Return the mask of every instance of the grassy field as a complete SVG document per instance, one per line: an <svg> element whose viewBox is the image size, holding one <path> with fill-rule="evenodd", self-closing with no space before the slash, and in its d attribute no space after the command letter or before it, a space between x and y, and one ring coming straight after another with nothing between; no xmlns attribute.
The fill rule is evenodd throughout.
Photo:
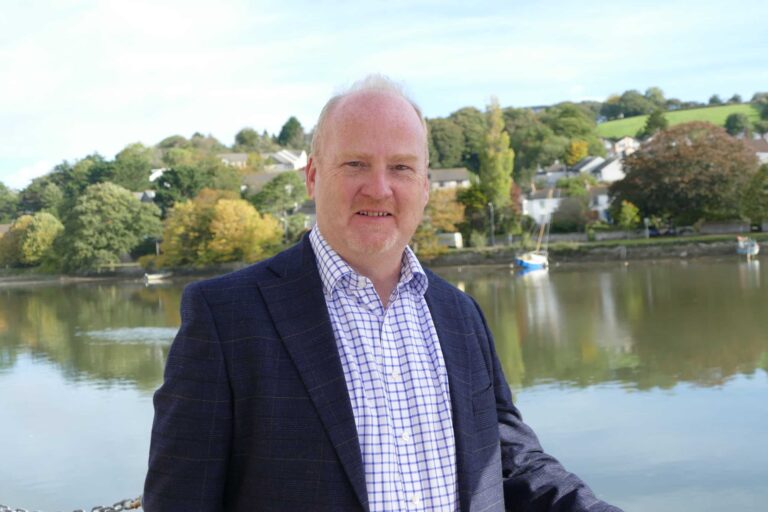
<svg viewBox="0 0 768 512"><path fill-rule="evenodd" d="M723 127L726 119L731 113L745 113L751 122L759 119L759 112L749 104L737 104L668 112L664 114L670 126L693 121L706 121ZM602 137L616 139L626 136L635 136L644 126L648 116L638 116L629 118L605 122L597 125L597 132Z"/></svg>

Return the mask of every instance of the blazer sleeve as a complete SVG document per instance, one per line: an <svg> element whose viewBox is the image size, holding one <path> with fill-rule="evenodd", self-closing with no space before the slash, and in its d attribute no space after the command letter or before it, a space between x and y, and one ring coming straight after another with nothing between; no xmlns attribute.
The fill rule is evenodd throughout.
<svg viewBox="0 0 768 512"><path fill-rule="evenodd" d="M163 383L154 396L155 415L152 430L148 470L143 497L143 509L147 512L218 512L224 510L224 496L232 426L232 396L222 349L212 312L198 283L185 287L181 303L181 326L171 346L166 364Z"/></svg>
<svg viewBox="0 0 768 512"><path fill-rule="evenodd" d="M544 452L535 434L530 427L523 422L520 412L513 404L512 395L496 353L491 332L478 304L472 298L482 328L477 330L483 338L481 342L495 392L501 451L505 509L521 512L621 512L621 510L597 499L585 483L575 475L569 472L553 457Z"/></svg>

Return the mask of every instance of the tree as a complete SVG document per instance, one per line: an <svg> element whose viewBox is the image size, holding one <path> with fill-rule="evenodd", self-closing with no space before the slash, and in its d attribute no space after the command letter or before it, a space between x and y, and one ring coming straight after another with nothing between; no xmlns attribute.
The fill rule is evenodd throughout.
<svg viewBox="0 0 768 512"><path fill-rule="evenodd" d="M267 153L276 151L280 148L266 131L260 134L250 127L247 127L240 130L235 137L235 143L233 150L241 152Z"/></svg>
<svg viewBox="0 0 768 512"><path fill-rule="evenodd" d="M486 129L486 116L479 110L473 107L465 107L456 111L449 115L449 119L462 129L464 140L462 159L462 165L475 173L479 172L480 160L480 154L483 152Z"/></svg>
<svg viewBox="0 0 768 512"><path fill-rule="evenodd" d="M738 216L741 191L757 169L757 161L754 153L741 141L730 137L723 129L704 122L693 122L675 126L658 134L655 138L625 160L626 177L612 185L610 191L614 201L630 201L642 211L644 216L656 215L670 218L676 223L690 224L702 218L711 219L726 219Z"/></svg>
<svg viewBox="0 0 768 512"><path fill-rule="evenodd" d="M768 221L768 164L763 164L752 178L746 188L742 202L742 214L749 219L754 225Z"/></svg>
<svg viewBox="0 0 768 512"><path fill-rule="evenodd" d="M657 109L664 109L666 106L666 100L663 92L661 88L653 86L655 87L650 87L645 91L644 96L647 100L651 102Z"/></svg>
<svg viewBox="0 0 768 512"><path fill-rule="evenodd" d="M430 198L425 211L425 217L428 217L434 229L440 232L455 232L463 219L465 209L464 205L457 201L457 190L453 188L433 190L430 194Z"/></svg>
<svg viewBox="0 0 768 512"><path fill-rule="evenodd" d="M18 259L21 264L27 266L36 266L43 262L45 258L50 258L50 252L58 236L62 233L64 228L62 224L56 217L49 213L43 211L35 214L22 235L19 246L19 252Z"/></svg>
<svg viewBox="0 0 768 512"><path fill-rule="evenodd" d="M7 223L15 217L19 202L18 194L9 188L0 181L0 223Z"/></svg>
<svg viewBox="0 0 768 512"><path fill-rule="evenodd" d="M457 167L462 164L462 156L464 149L464 135L461 128L450 119L439 118L435 119L427 120L429 132L429 140L434 152L430 154L430 166L436 168L448 168Z"/></svg>
<svg viewBox="0 0 768 512"><path fill-rule="evenodd" d="M617 95L610 95L602 105L600 110L600 114L609 120L616 119L623 116L622 108L620 104L621 98Z"/></svg>
<svg viewBox="0 0 768 512"><path fill-rule="evenodd" d="M745 114L741 113L732 113L726 118L725 125L725 129L730 135L734 136L743 133L749 129L750 125L749 120Z"/></svg>
<svg viewBox="0 0 768 512"><path fill-rule="evenodd" d="M589 173L579 173L578 175L559 179L556 184L557 188L562 190L567 197L578 197L587 198L590 188L597 185L597 179Z"/></svg>
<svg viewBox="0 0 768 512"><path fill-rule="evenodd" d="M149 177L152 169L153 157L153 150L144 146L138 142L127 146L121 151L116 156L114 164L114 176L112 181L116 184L133 191L144 191L150 187Z"/></svg>
<svg viewBox="0 0 768 512"><path fill-rule="evenodd" d="M738 94L734 94L728 101L729 104L738 104L742 103L742 97Z"/></svg>
<svg viewBox="0 0 768 512"><path fill-rule="evenodd" d="M644 127L638 135L642 138L647 138L652 136L658 132L665 130L668 126L668 122L664 114L664 111L660 109L655 109L648 117Z"/></svg>
<svg viewBox="0 0 768 512"><path fill-rule="evenodd" d="M568 145L565 156L565 162L570 168L588 156L588 142L581 140L572 140Z"/></svg>
<svg viewBox="0 0 768 512"><path fill-rule="evenodd" d="M762 136L765 136L768 132L768 120L760 120L753 123L753 127L754 131Z"/></svg>
<svg viewBox="0 0 768 512"><path fill-rule="evenodd" d="M710 105L722 105L723 103L722 99L716 93L709 98L708 103Z"/></svg>
<svg viewBox="0 0 768 512"><path fill-rule="evenodd" d="M302 126L296 117L291 116L282 127L277 139L278 144L284 147L297 149L301 149L305 147L305 134Z"/></svg>
<svg viewBox="0 0 768 512"><path fill-rule="evenodd" d="M636 90L628 90L623 93L619 99L618 103L619 109L623 117L630 117L648 114L655 108L658 108L658 105Z"/></svg>
<svg viewBox="0 0 768 512"><path fill-rule="evenodd" d="M590 212L586 197L565 197L560 202L559 206L552 215L551 227L549 228L554 232L569 232L582 231L590 219Z"/></svg>
<svg viewBox="0 0 768 512"><path fill-rule="evenodd" d="M489 201L479 184L473 183L469 187L461 189L457 192L457 201L464 206L465 212L464 217L464 221L459 227L465 239L469 240L470 236L473 231L485 231L488 221L487 206Z"/></svg>
<svg viewBox="0 0 768 512"><path fill-rule="evenodd" d="M202 265L230 261L254 261L262 257L279 244L282 237L282 230L277 220L272 216L259 214L254 207L244 200L238 199L230 192L226 192L204 189L196 198L177 204L166 220L164 229L162 246L164 263L171 266L188 265Z"/></svg>
<svg viewBox="0 0 768 512"><path fill-rule="evenodd" d="M295 211L299 206L305 202L307 198L304 180L296 171L287 171L281 173L264 185L262 189L251 197L250 200L257 210L262 213L267 213L277 216L285 216L287 213Z"/></svg>
<svg viewBox="0 0 768 512"><path fill-rule="evenodd" d="M9 266L20 266L20 261L21 245L23 241L24 235L29 226L32 222L32 215L22 215L14 221L7 232L0 238L0 265Z"/></svg>
<svg viewBox="0 0 768 512"><path fill-rule="evenodd" d="M638 208L631 202L624 200L621 204L617 217L617 224L624 230L630 230L634 229L639 225L641 220L639 208Z"/></svg>
<svg viewBox="0 0 768 512"><path fill-rule="evenodd" d="M154 201L161 209L164 216L174 203L195 197L204 188L209 188L239 192L240 184L240 177L237 170L224 164L217 158L212 155L192 165L181 165L166 170L154 183L156 194Z"/></svg>
<svg viewBox="0 0 768 512"><path fill-rule="evenodd" d="M541 120L552 129L555 134L566 137L570 140L582 140L588 143L590 155L605 155L605 149L601 140L597 133L595 121L581 108L571 103L564 103L548 108L541 116Z"/></svg>
<svg viewBox="0 0 768 512"><path fill-rule="evenodd" d="M495 207L503 207L510 203L510 193L512 182L512 174L514 162L514 152L511 148L509 136L504 129L503 116L497 100L493 99L488 108L488 128L485 138L485 147L480 157L479 180L480 186L484 194Z"/></svg>
<svg viewBox="0 0 768 512"><path fill-rule="evenodd" d="M510 144L515 153L514 173L514 181L521 185L528 185L538 168L551 165L565 154L568 143L568 138L555 134L551 128L543 123L531 109L523 109L505 108L504 112L505 128L510 136Z"/></svg>
<svg viewBox="0 0 768 512"><path fill-rule="evenodd" d="M92 270L101 265L118 262L121 256L128 253L146 237L159 235L161 228L158 209L152 204L141 203L130 191L111 183L102 183L87 187L82 195L78 197L73 208L64 219L65 230L60 240L61 244L57 249L58 253L63 256L63 269L68 272Z"/></svg>

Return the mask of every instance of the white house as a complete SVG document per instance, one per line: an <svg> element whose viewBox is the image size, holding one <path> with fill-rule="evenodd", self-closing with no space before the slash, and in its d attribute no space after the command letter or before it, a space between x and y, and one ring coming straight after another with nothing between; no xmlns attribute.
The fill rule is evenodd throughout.
<svg viewBox="0 0 768 512"><path fill-rule="evenodd" d="M564 198L557 188L550 194L551 189L545 189L533 192L522 200L522 213L534 219L536 223L541 224L550 221L553 214L559 207ZM608 212L610 205L610 200L607 187L592 187L589 191L589 206L590 210L596 212L598 218L603 221L610 222L610 216Z"/></svg>
<svg viewBox="0 0 768 512"><path fill-rule="evenodd" d="M284 149L277 152L263 154L262 156L266 161L270 160L275 162L265 166L265 170L270 172L296 170L302 169L307 165L308 156L305 150L292 150Z"/></svg>
<svg viewBox="0 0 768 512"><path fill-rule="evenodd" d="M432 190L444 188L451 188L468 187L470 184L470 174L467 168L460 168L434 169L429 169L429 174L430 186Z"/></svg>
<svg viewBox="0 0 768 512"><path fill-rule="evenodd" d="M626 136L613 143L608 145L609 155L623 158L630 155L639 149L641 145L641 142L634 138Z"/></svg>
<svg viewBox="0 0 768 512"><path fill-rule="evenodd" d="M611 183L622 179L626 176L623 170L623 164L621 159L617 157L613 157L603 161L600 165L591 169L591 173L598 181Z"/></svg>

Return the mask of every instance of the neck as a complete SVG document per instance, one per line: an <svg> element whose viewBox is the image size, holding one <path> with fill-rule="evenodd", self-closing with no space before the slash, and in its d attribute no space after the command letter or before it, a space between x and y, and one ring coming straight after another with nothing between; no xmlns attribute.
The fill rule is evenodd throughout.
<svg viewBox="0 0 768 512"><path fill-rule="evenodd" d="M399 256L395 257L372 260L368 258L355 259L342 256L355 271L371 280L376 291L384 307L386 308L390 297L400 278L401 267L402 263L402 250Z"/></svg>

